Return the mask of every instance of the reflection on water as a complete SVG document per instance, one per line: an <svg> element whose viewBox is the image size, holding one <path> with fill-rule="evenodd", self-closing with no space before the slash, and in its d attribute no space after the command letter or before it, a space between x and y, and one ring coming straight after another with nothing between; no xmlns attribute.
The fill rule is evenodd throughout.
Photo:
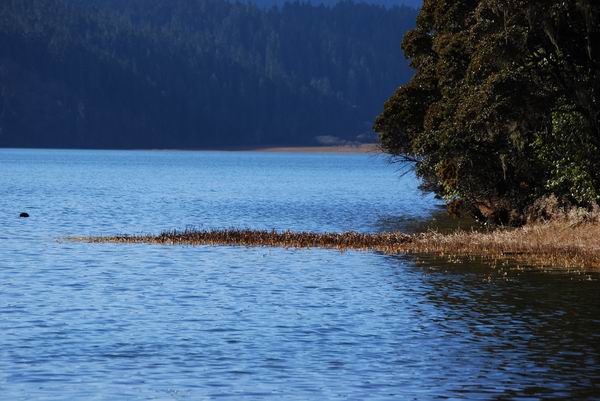
<svg viewBox="0 0 600 401"><path fill-rule="evenodd" d="M239 153L23 151L0 151L0 284L0 398L10 400L53 399L278 400L595 399L600 398L600 275L567 273L468 263L452 263L436 258L393 257L375 253L221 247L182 247L71 243L56 240L66 235L156 231L189 225L209 227L238 226L319 230L380 230L387 216L411 216L406 222L421 218L436 207L433 200L420 194L413 176L398 178L383 161L370 156ZM17 219L20 210L30 211L31 219Z"/></svg>
<svg viewBox="0 0 600 401"><path fill-rule="evenodd" d="M433 230L442 233L448 233L457 230L484 230L488 229L486 225L465 214L457 215L450 215L444 205L437 205L437 207L432 208L427 216L402 215L396 216L383 216L379 218L376 231L384 231L389 232L398 231L408 233L416 233L425 232Z"/></svg>
<svg viewBox="0 0 600 401"><path fill-rule="evenodd" d="M437 331L444 334L450 345L459 342L472 351L467 355L457 354L456 368L473 372L473 376L466 375L458 387L482 387L482 382L495 389L488 399L501 399L520 398L526 395L556 399L590 399L599 396L597 385L600 381L600 298L598 294L600 275L580 272L545 272L538 269L523 269L508 265L491 270L489 265L476 263L450 263L441 258L419 258L415 272L424 279L423 294L440 315L438 319L432 319Z"/></svg>

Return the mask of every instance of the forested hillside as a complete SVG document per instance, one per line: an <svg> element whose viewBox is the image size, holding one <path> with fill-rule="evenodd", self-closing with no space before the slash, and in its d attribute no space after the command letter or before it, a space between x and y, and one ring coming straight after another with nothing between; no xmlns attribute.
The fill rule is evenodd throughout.
<svg viewBox="0 0 600 401"><path fill-rule="evenodd" d="M267 9L244 3L231 3L221 0L90 0L83 5L80 0L3 0L0 4L0 146L147 148L176 147L243 146L316 143L318 136L336 136L350 141L370 133L370 125L388 93L411 76L411 72L398 49L402 36L414 23L416 10L402 7L385 8L380 6L345 2L329 7L295 3Z"/></svg>

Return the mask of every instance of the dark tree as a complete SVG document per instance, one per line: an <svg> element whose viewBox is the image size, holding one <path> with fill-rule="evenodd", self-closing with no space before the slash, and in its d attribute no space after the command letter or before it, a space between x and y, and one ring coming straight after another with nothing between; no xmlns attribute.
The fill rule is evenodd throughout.
<svg viewBox="0 0 600 401"><path fill-rule="evenodd" d="M400 88L387 102L375 125L386 150L395 156L415 162L425 187L434 191L452 204L464 202L478 214L496 221L519 223L525 210L538 198L553 193L569 202L585 206L600 201L600 132L599 128L600 74L600 3L592 0L426 0L417 19L417 27L405 35L402 48L417 72L412 80Z"/></svg>

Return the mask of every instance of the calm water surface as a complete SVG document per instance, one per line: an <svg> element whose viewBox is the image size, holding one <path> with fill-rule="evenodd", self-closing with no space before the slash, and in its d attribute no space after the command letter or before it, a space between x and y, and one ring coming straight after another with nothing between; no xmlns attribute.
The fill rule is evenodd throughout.
<svg viewBox="0 0 600 401"><path fill-rule="evenodd" d="M189 226L204 228L241 227L328 231L378 231L404 228L430 215L437 205L431 196L421 194L413 175L400 176L397 168L378 156L199 152L151 152L0 150L0 400L440 400L444 399L521 400L600 400L600 276L592 274L552 273L470 263L450 264L438 259L394 257L374 253L222 247L178 247L139 245L81 244L60 240L67 236L92 234L149 233ZM29 211L31 219L17 219L20 211Z"/></svg>

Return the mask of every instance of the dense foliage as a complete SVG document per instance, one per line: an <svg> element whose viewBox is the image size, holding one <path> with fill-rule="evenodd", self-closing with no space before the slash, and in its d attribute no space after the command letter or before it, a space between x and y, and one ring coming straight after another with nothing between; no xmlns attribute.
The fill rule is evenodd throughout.
<svg viewBox="0 0 600 401"><path fill-rule="evenodd" d="M403 48L417 74L389 99L375 126L386 149L398 157L414 161L425 185L454 204L463 202L492 220L519 222L526 208L536 200L552 193L569 202L585 206L600 201L600 2L588 0L426 0L417 19L417 26L404 37Z"/></svg>
<svg viewBox="0 0 600 401"><path fill-rule="evenodd" d="M1 0L0 5L0 146L147 148L311 144L320 136L336 136L350 141L371 133L371 123L389 92L410 78L412 71L397 50L404 32L414 26L416 11L412 9L343 2L333 7L295 3L276 8L263 8L247 3L217 0Z"/></svg>

